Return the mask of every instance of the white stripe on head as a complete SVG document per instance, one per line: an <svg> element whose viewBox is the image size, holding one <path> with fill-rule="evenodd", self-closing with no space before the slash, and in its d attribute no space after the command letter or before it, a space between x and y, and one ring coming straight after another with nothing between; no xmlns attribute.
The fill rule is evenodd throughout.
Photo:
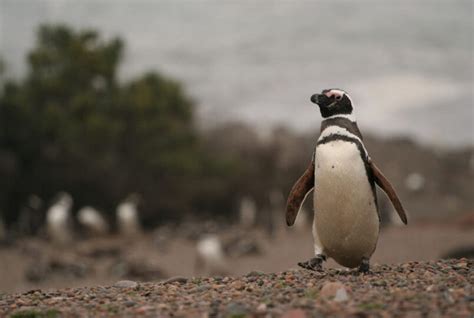
<svg viewBox="0 0 474 318"><path fill-rule="evenodd" d="M344 96L345 94L350 101L353 108L354 106L353 102L352 100L348 93L342 90L338 89L332 89L325 93L324 93L327 97L338 96L342 98L343 94Z"/></svg>
<svg viewBox="0 0 474 318"><path fill-rule="evenodd" d="M336 89L332 89L327 92L323 94L327 95L326 96L330 98L331 97L335 96L342 97L345 93L344 91Z"/></svg>

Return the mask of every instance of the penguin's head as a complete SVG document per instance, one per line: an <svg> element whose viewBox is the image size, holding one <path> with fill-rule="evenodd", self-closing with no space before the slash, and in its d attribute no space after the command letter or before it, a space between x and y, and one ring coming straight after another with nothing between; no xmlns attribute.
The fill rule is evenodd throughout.
<svg viewBox="0 0 474 318"><path fill-rule="evenodd" d="M325 118L335 115L348 114L352 114L352 110L353 110L351 98L349 96L345 91L338 89L327 89L323 90L320 94L315 94L311 96L311 101L319 106L322 117Z"/></svg>

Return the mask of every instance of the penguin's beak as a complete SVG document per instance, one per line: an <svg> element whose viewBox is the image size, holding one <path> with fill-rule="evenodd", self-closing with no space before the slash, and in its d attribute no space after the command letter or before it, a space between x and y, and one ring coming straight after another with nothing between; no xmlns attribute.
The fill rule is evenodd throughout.
<svg viewBox="0 0 474 318"><path fill-rule="evenodd" d="M317 105L321 108L327 108L333 105L332 103L331 105L331 99L324 94L315 94L311 96L311 102L315 103Z"/></svg>
<svg viewBox="0 0 474 318"><path fill-rule="evenodd" d="M312 103L313 102L315 104L319 104L320 100L320 98L321 94L316 94L312 95L310 99Z"/></svg>

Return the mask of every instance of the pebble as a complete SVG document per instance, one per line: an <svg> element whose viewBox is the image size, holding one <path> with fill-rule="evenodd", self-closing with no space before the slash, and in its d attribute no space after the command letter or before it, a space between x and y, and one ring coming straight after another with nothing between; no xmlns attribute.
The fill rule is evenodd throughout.
<svg viewBox="0 0 474 318"><path fill-rule="evenodd" d="M267 305L264 303L260 303L257 307L256 311L258 312L256 313L265 313L267 310Z"/></svg>
<svg viewBox="0 0 474 318"><path fill-rule="evenodd" d="M245 277L257 277L265 275L265 273L261 271L254 270L250 272L245 275Z"/></svg>
<svg viewBox="0 0 474 318"><path fill-rule="evenodd" d="M187 282L188 280L188 278L180 276L174 276L176 277L172 277L164 281L163 280L163 284L167 284L177 282L183 284Z"/></svg>
<svg viewBox="0 0 474 318"><path fill-rule="evenodd" d="M243 290L245 288L245 284L243 282L239 281L235 281L230 284L230 287L235 289L238 290Z"/></svg>
<svg viewBox="0 0 474 318"><path fill-rule="evenodd" d="M154 309L154 307L152 306L147 305L139 307L138 307L135 312L138 314L143 314Z"/></svg>
<svg viewBox="0 0 474 318"><path fill-rule="evenodd" d="M322 297L327 298L335 298L339 290L343 290L347 293L345 285L340 282L329 282L325 283L321 290L319 295ZM344 296L339 296L342 297Z"/></svg>
<svg viewBox="0 0 474 318"><path fill-rule="evenodd" d="M204 286L200 286L196 288L196 292L202 292L206 291L210 289L210 287L206 285L202 285Z"/></svg>
<svg viewBox="0 0 474 318"><path fill-rule="evenodd" d="M25 305L25 301L24 301L21 299L17 299L16 301L16 305L21 306Z"/></svg>
<svg viewBox="0 0 474 318"><path fill-rule="evenodd" d="M305 318L307 317L305 312L301 309L293 309L286 312L282 315L282 318Z"/></svg>
<svg viewBox="0 0 474 318"><path fill-rule="evenodd" d="M246 306L240 303L230 303L226 308L226 315L224 316L232 316L230 317L237 316L246 316L249 312L249 311Z"/></svg>
<svg viewBox="0 0 474 318"><path fill-rule="evenodd" d="M468 267L468 263L467 259L463 258L464 259L460 259L458 263L456 265L459 267Z"/></svg>
<svg viewBox="0 0 474 318"><path fill-rule="evenodd" d="M115 287L122 288L134 288L138 287L138 283L133 281L127 280L117 281L113 286Z"/></svg>
<svg viewBox="0 0 474 318"><path fill-rule="evenodd" d="M395 315L416 317L429 315L435 317L460 317L472 311L473 298L469 283L474 280L473 262L469 260L440 260L428 262L414 262L398 265L372 265L372 274L360 275L354 270L327 269L321 273L314 273L303 270L290 270L283 273L249 273L242 277L235 277L187 279L172 278L158 283L140 283L129 281L121 281L109 287L87 287L76 289L66 289L44 292L28 292L21 294L0 294L0 317L7 317L32 306L40 313L46 308L51 308L60 312L62 316L90 316L113 317L122 316L131 317L141 315L163 317L179 316L190 317L222 317L235 316L304 318L312 316L320 317L337 317L366 316L390 317Z"/></svg>
<svg viewBox="0 0 474 318"><path fill-rule="evenodd" d="M347 292L345 288L339 288L336 292L336 294L334 298L334 301L339 302L344 302L350 299Z"/></svg>

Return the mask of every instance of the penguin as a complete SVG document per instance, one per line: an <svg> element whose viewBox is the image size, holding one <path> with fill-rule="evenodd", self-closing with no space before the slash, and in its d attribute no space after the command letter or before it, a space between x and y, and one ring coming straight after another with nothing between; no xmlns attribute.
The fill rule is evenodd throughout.
<svg viewBox="0 0 474 318"><path fill-rule="evenodd" d="M64 192L60 192L57 196L55 203L48 209L46 218L47 228L47 232L50 239L55 243L59 245L64 245L71 242L73 240L72 227L72 214L71 209L73 205L73 200L72 196Z"/></svg>
<svg viewBox="0 0 474 318"><path fill-rule="evenodd" d="M330 257L343 267L358 268L360 272L367 273L370 269L370 258L374 252L377 244L380 226L380 219L375 186L378 185L388 196L403 223L407 224L406 213L395 190L391 184L371 159L364 145L362 136L353 113L353 102L348 93L340 89L332 88L311 96L311 101L318 106L322 117L321 129L311 161L304 173L296 182L289 193L286 209L286 221L288 226L292 226L306 197L313 190L314 208L313 231L315 257L305 262L297 263L302 268L317 271L322 270L322 263Z"/></svg>

